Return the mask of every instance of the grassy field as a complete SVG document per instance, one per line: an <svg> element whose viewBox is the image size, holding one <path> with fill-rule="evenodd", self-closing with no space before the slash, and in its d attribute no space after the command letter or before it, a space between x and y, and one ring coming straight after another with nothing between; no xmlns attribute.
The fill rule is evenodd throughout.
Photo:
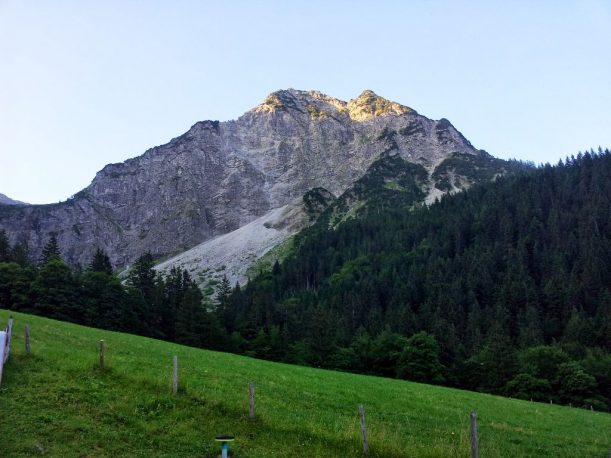
<svg viewBox="0 0 611 458"><path fill-rule="evenodd" d="M366 407L371 457L469 457L469 410L478 410L481 457L608 457L611 446L611 418L609 414L517 400L401 381L273 363L222 353L206 351L140 337L88 328L13 312L15 321L12 351L0 390L0 457L29 456L66 457L218 457L220 448L213 440L214 434L235 433L237 440L231 447L231 457L361 457L362 453L357 404L362 403ZM256 382L257 420L248 419L248 382ZM179 356L180 386L178 396L171 395L172 355ZM98 369L98 339L107 341L107 370ZM25 355L23 334L26 322L31 326L32 355ZM10 313L0 309L0 324L3 328Z"/></svg>

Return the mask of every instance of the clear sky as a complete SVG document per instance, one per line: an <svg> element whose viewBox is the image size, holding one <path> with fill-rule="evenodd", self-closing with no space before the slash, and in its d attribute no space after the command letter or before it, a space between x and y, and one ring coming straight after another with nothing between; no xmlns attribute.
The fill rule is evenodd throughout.
<svg viewBox="0 0 611 458"><path fill-rule="evenodd" d="M0 193L32 203L58 202L83 189L106 163L124 161L185 132L193 123L203 119L232 120L262 101L268 93L281 88L316 89L347 101L367 89L413 108L429 118L447 117L474 145L502 158L514 157L539 162L552 162L590 147L611 146L611 1L370 1L110 1L44 1L0 0Z"/></svg>

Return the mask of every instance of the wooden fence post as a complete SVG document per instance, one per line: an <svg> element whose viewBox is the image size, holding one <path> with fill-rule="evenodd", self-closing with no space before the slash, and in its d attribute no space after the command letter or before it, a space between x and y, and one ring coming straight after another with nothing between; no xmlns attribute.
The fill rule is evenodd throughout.
<svg viewBox="0 0 611 458"><path fill-rule="evenodd" d="M25 348L26 354L30 354L31 350L30 343L30 331L29 326L27 323L25 326Z"/></svg>
<svg viewBox="0 0 611 458"><path fill-rule="evenodd" d="M367 436L367 432L365 414L365 409L364 407L361 403L358 407L360 418L360 422L362 435L363 445L363 452L366 454L370 453L369 452L369 448Z"/></svg>
<svg viewBox="0 0 611 458"><path fill-rule="evenodd" d="M251 419L255 419L255 384L253 383L249 383L249 418Z"/></svg>
<svg viewBox="0 0 611 458"><path fill-rule="evenodd" d="M100 359L100 369L104 369L105 367L105 360L104 362L105 354L105 342L103 339L99 341Z"/></svg>
<svg viewBox="0 0 611 458"><path fill-rule="evenodd" d="M174 395L176 395L178 390L178 360L177 356L173 356L173 378L172 391Z"/></svg>
<svg viewBox="0 0 611 458"><path fill-rule="evenodd" d="M477 413L473 410L470 415L471 423L471 454L472 458L479 458L478 442L477 425Z"/></svg>

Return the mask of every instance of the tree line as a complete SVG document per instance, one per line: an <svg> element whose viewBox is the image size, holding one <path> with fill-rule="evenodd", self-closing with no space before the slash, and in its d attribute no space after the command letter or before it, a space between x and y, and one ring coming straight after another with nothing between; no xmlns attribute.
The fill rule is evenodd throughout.
<svg viewBox="0 0 611 458"><path fill-rule="evenodd" d="M71 269L62 259L56 236L52 234L44 249L40 260L36 263L30 261L25 244L21 243L10 246L4 231L0 231L0 306L19 311L110 330L128 332L200 347L222 348L225 340L215 313L207 309L210 304L204 301L202 293L187 271L179 268L174 268L165 276L154 270L154 260L150 253L143 254L132 266L124 283L113 270L109 258L102 250L98 249L87 267Z"/></svg>

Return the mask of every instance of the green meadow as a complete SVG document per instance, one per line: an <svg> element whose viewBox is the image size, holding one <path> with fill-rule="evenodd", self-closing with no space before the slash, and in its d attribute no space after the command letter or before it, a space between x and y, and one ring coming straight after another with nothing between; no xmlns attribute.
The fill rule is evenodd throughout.
<svg viewBox="0 0 611 458"><path fill-rule="evenodd" d="M281 364L187 347L161 341L70 324L13 312L14 328L11 356L5 367L0 393L0 457L217 457L221 446L213 441L216 434L234 434L237 440L230 446L230 457L354 457L363 456L358 405L365 405L371 457L470 457L469 411L477 410L481 457L608 457L611 449L611 414L530 402L410 382ZM256 383L256 420L248 419L248 383ZM179 356L179 392L172 395L172 356ZM106 369L99 369L98 340L106 341ZM32 354L25 354L24 324L30 324ZM0 310L0 327L5 327L10 311Z"/></svg>

